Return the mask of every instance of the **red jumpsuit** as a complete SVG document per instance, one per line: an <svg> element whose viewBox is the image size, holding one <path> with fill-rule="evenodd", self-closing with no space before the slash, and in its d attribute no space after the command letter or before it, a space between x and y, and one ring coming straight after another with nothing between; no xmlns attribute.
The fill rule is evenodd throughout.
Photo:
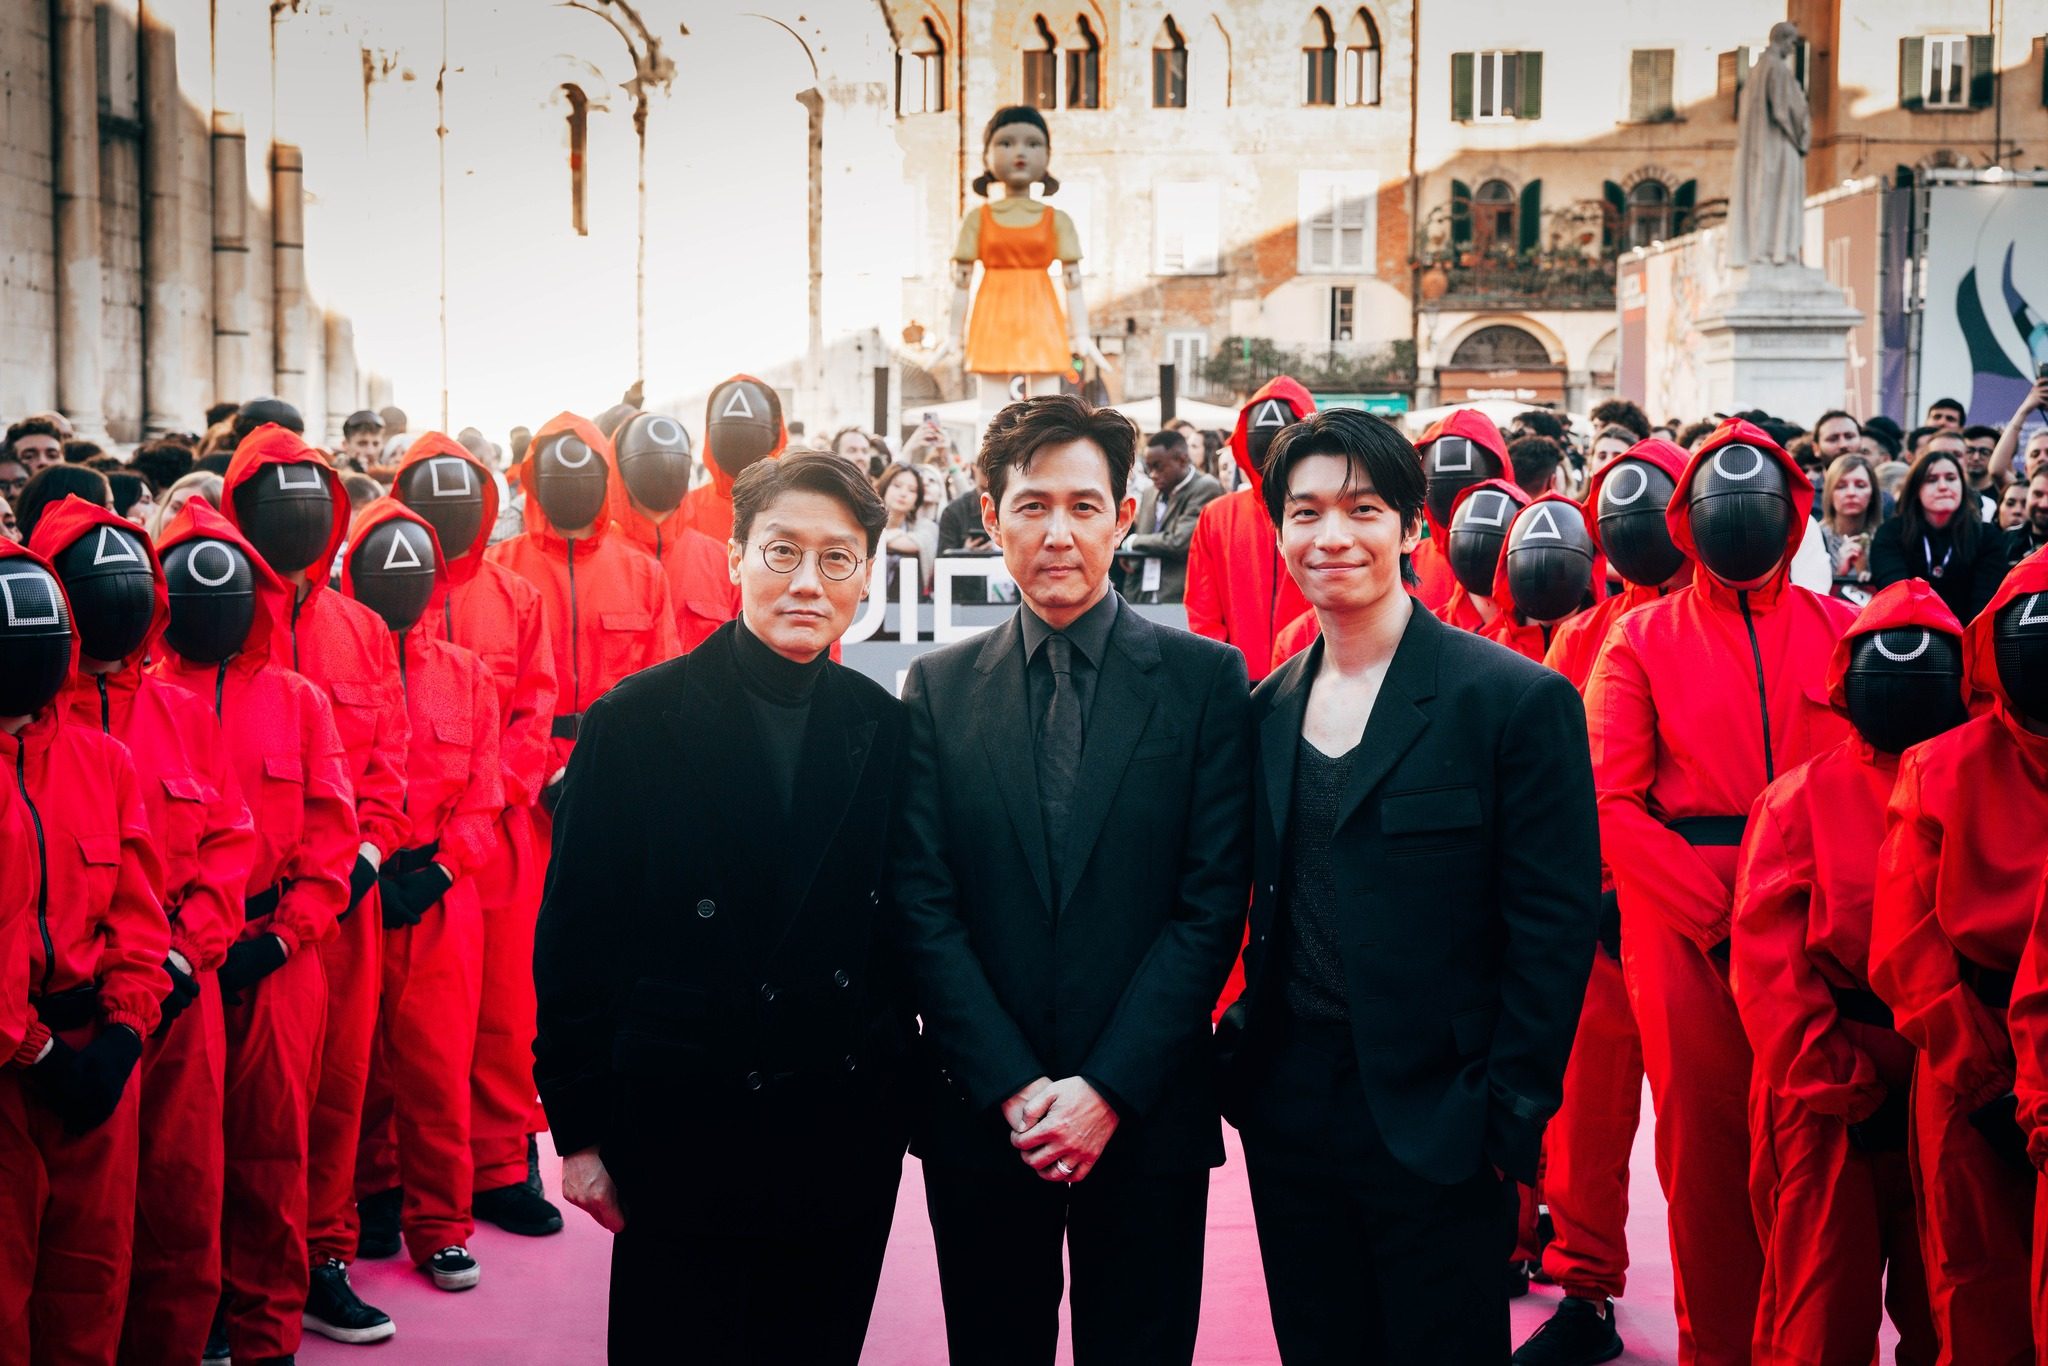
<svg viewBox="0 0 2048 1366"><path fill-rule="evenodd" d="M657 522L636 509L614 464L608 492L610 515L620 536L654 557L664 570L676 616L677 631L683 652L693 649L724 623L739 614L739 593L729 574L725 541L691 528L691 515L706 516L709 510L700 505L715 498L722 481L727 507L728 537L730 528L730 476L711 464L712 480L698 507L682 506Z"/></svg>
<svg viewBox="0 0 2048 1366"><path fill-rule="evenodd" d="M1459 585L1447 559L1448 527L1438 523L1425 506L1425 518L1428 534L1411 558L1411 564L1420 582L1414 594L1431 612L1446 620L1442 612ZM1441 436L1462 436L1492 453L1498 462L1499 478L1508 479L1513 471L1499 428L1481 411L1461 408L1428 428L1415 445L1427 466L1426 448Z"/></svg>
<svg viewBox="0 0 2048 1366"><path fill-rule="evenodd" d="M481 992L484 928L475 875L497 852L495 822L504 805L498 746L499 728L493 679L477 655L416 628L396 638L411 728L407 776L408 833L390 871L407 872L437 863L452 882L417 926L385 931L379 1030L366 1106L357 1177L358 1198L403 1185L401 1224L410 1256L420 1264L444 1247L466 1244L473 1230L470 1129L471 1072ZM379 499L357 515L350 541L359 541L386 520L419 518L395 500ZM346 561L341 591L355 596Z"/></svg>
<svg viewBox="0 0 2048 1366"><path fill-rule="evenodd" d="M1262 499L1262 474L1249 457L1249 425L1254 412L1268 399L1278 399L1298 422L1315 413L1313 397L1293 379L1281 375L1262 387L1240 411L1230 444L1246 486L1210 502L1202 511L1188 549L1184 602L1190 631L1234 645L1245 655L1250 679L1255 684L1273 669L1276 636L1310 608L1280 558L1276 529Z"/></svg>
<svg viewBox="0 0 2048 1366"><path fill-rule="evenodd" d="M519 467L530 530L488 548L485 561L504 567L534 585L545 602L558 686L553 727L553 757L550 775L566 766L583 710L621 678L681 653L669 592L661 568L619 536L605 518L586 539L570 541L544 523L531 460ZM534 441L570 429L612 464L611 446L589 421L564 412L537 430ZM534 824L544 846L552 828L545 808L538 808Z"/></svg>
<svg viewBox="0 0 2048 1366"><path fill-rule="evenodd" d="M1617 619L1587 683L1588 719L1605 857L1614 874L1622 920L1622 965L1656 1107L1656 1162L1667 1198L1682 1363L1747 1362L1762 1265L1761 1250L1746 1200L1749 1166L1746 1116L1751 1056L1716 947L1729 937L1739 830L1757 795L1776 775L1846 737L1847 723L1828 706L1824 680L1835 642L1853 615L1845 605L1792 586L1784 564L1760 589L1741 593L1702 573L1690 585ZM1667 516L1676 544L1694 555L1685 493L1703 461L1727 441L1748 441L1772 453L1789 473L1796 514L1786 546L1786 564L1803 531L1812 485L1759 428L1731 421L1686 466Z"/></svg>
<svg viewBox="0 0 2048 1366"><path fill-rule="evenodd" d="M334 933L336 919L348 902L348 877L360 840L346 754L324 693L302 676L271 660L283 644L292 593L219 512L195 498L167 526L158 544L161 552L195 538L226 540L242 548L255 569L259 609L244 649L223 665L196 664L161 648L149 672L196 695L215 715L241 793L253 816L257 845L242 895L275 905L243 923L238 939L275 934L288 949L286 963L225 1008L226 1060L224 1095L225 1200L221 1236L221 1270L230 1345L239 1358L287 1355L297 1350L306 1291L308 1136L326 1012L325 974L317 947Z"/></svg>
<svg viewBox="0 0 2048 1366"><path fill-rule="evenodd" d="M1888 1013L1869 989L1868 959L1878 854L1898 760L1854 734L1767 786L1752 813L1738 867L1730 975L1738 1010L1756 1059L1750 1087L1751 1202L1765 1257L1752 1357L1757 1366L1873 1361L1885 1307L1901 1335L1896 1359L1907 1366L1930 1366L1938 1352L1917 1239L1909 1164L1905 1151L1861 1151L1850 1140L1851 1126L1871 1118L1890 1094L1904 1100L1911 1080L1914 1047L1886 1023ZM1834 708L1848 716L1846 679L1853 640L1872 631L1917 626L1960 638L1961 626L1924 581L1908 579L1873 598L1837 647L1827 680Z"/></svg>
<svg viewBox="0 0 2048 1366"><path fill-rule="evenodd" d="M322 457L294 433L266 425L239 444L225 480L223 513L236 523L234 491L259 470L271 464L312 463L324 470L337 507L329 547L308 573L303 594L288 613L280 659L326 692L348 757L361 841L373 845L382 860L400 847L405 827L405 762L409 730L389 633L374 612L330 589L326 576L347 532L349 501ZM382 968L380 917L373 886L320 949L327 980L327 1015L307 1161L310 1255L315 1264L329 1257L352 1262L359 1232L353 1194L356 1155Z"/></svg>
<svg viewBox="0 0 2048 1366"><path fill-rule="evenodd" d="M162 876L135 765L119 740L71 721L62 697L36 713L19 733L0 732L0 762L35 831L30 849L40 884L26 946L33 1046L39 1053L52 1034L81 1049L105 1029L123 1025L145 1041L155 1028L170 981L163 967L171 936L158 892ZM73 1135L18 1062L0 1073L0 1362L46 1361L111 1362L119 1345L135 1217L138 1089L131 1078L111 1119L81 1135ZM0 563L17 558L48 564L13 542L0 539Z"/></svg>
<svg viewBox="0 0 2048 1366"><path fill-rule="evenodd" d="M133 663L113 674L77 673L68 691L71 723L113 736L127 747L135 763L163 874L160 895L169 921L172 950L184 957L201 990L169 1029L148 1039L139 1068L139 1154L134 1255L120 1358L129 1362L189 1363L202 1350L219 1296L219 1237L222 1208L224 1027L213 975L242 924L244 894L257 843L254 828L211 709L190 692L144 672L141 664L169 622L169 603L160 566L144 541L156 581L155 619ZM132 531L132 526L112 512L73 497L50 508L38 523L31 547L53 560L79 540L109 526Z"/></svg>
<svg viewBox="0 0 2048 1366"><path fill-rule="evenodd" d="M1500 548L1502 554L1496 562L1494 594L1486 599L1495 610L1493 617L1486 616L1479 606L1479 599L1454 577L1449 597L1433 612L1439 619L1458 629L1501 641L1496 631L1505 632L1516 625L1510 617L1506 627L1496 627L1496 623L1509 615L1501 562L1504 558L1505 544L1503 539ZM1483 488L1504 494L1512 500L1518 510L1530 502L1529 496L1509 480L1497 478L1483 481L1460 491L1453 505L1454 513L1475 490ZM1540 660L1540 652L1530 657ZM1448 545L1448 531L1444 543Z"/></svg>
<svg viewBox="0 0 2048 1366"><path fill-rule="evenodd" d="M532 963L534 931L544 874L544 853L534 836L535 803L555 764L551 731L558 689L545 603L534 585L484 555L497 514L496 486L470 452L440 433L426 433L409 448L400 468L437 455L460 457L477 469L484 488L484 513L478 535L470 547L443 547L448 588L430 605L417 630L476 653L495 686L503 809L497 814L495 848L472 878L484 918L480 1007L472 1077L470 1135L476 1192L524 1182L526 1172L526 1136L543 1128L532 1074L535 1008Z"/></svg>
<svg viewBox="0 0 2048 1366"><path fill-rule="evenodd" d="M2020 1122L2027 1135L2029 1155L2037 1169L2048 1166L2048 1114L2044 1114L2044 1101L2048 1101L2048 1039L2042 1036L2043 1011L2048 1004L2048 886L2048 863L2044 863L2043 877L2027 945L2023 951L2009 1016L2016 1057L2016 1094ZM2035 1342L2048 1342L2048 1198L2043 1198L2037 1176L2032 1237L2032 1314Z"/></svg>
<svg viewBox="0 0 2048 1366"><path fill-rule="evenodd" d="M2012 709L1995 667L1992 639L1997 612L2019 596L2048 589L2048 557L2034 555L2012 570L1991 603L1964 632L1967 685L1994 698L1992 709L1906 753L1888 807L1871 946L1871 986L1892 1007L1900 1033L1918 1048L1913 1097L1912 1147L1924 1261L1945 1366L1997 1366L2034 1360L2027 1270L2035 1181L2003 1163L1968 1118L1971 1112L2014 1091L2016 1058L2004 1010L2033 922L2041 874L2041 842L2030 835L2048 828L2048 737L2030 731Z"/></svg>
<svg viewBox="0 0 2048 1366"><path fill-rule="evenodd" d="M705 466L710 476L709 482L686 493L676 516L664 521L663 525L701 533L722 550L731 537L733 524L731 491L735 476L726 472L717 462L710 439L711 415L707 412L706 441L703 453ZM776 411L778 438L763 459L777 459L785 452L788 441L786 424L782 422L778 401ZM713 395L726 385L741 381L750 382L773 394L772 386L751 375L737 374L713 387ZM608 443L603 448L609 463L611 449ZM614 485L618 481L614 465Z"/></svg>
<svg viewBox="0 0 2048 1366"><path fill-rule="evenodd" d="M0 783L0 1069L32 1062L46 1035L39 1033L35 1048L23 1057L21 1051L31 1023L26 936L35 917L40 876L32 823L12 784Z"/></svg>

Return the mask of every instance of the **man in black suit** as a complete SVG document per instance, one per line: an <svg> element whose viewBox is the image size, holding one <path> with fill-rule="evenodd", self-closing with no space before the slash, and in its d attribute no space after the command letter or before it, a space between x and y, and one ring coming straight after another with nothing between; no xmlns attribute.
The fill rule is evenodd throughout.
<svg viewBox="0 0 2048 1366"><path fill-rule="evenodd" d="M854 1363L859 1357L886 1246L909 1126L900 1084L915 1028L887 941L880 894L901 747L902 708L880 688L828 658L864 594L885 513L870 484L843 459L809 452L751 467L735 481L729 558L742 612L690 654L628 677L587 710L560 804L534 959L539 1012L535 1076L563 1162L563 1195L615 1234L609 1318L612 1361Z"/></svg>
<svg viewBox="0 0 2048 1366"><path fill-rule="evenodd" d="M913 1150L923 1159L952 1361L1048 1364L1055 1354L1064 1242L1072 1262L1075 1353L1080 1362L1187 1363L1198 1319L1209 1168L1223 1161L1208 1019L1240 939L1248 871L1248 697L1243 658L1229 648L1148 622L1109 591L1106 575L1135 509L1123 497L1137 434L1126 418L1067 395L1013 403L989 425L979 460L989 480L983 515L1025 602L1005 626L917 659L906 680L905 792L891 880L931 1070Z"/></svg>
<svg viewBox="0 0 2048 1366"><path fill-rule="evenodd" d="M1581 700L1566 679L1492 643L1442 625L1403 591L1404 570L1418 538L1425 483L1414 448L1377 417L1337 408L1290 427L1272 443L1262 485L1286 564L1320 619L1321 640L1264 681L1253 698L1258 735L1253 906L1244 993L1219 1028L1226 1110L1243 1135L1276 1336L1285 1362L1504 1362L1510 1346L1501 1268L1514 1243L1515 1180L1533 1183L1544 1121L1554 1112L1595 943L1599 888L1597 817Z"/></svg>
<svg viewBox="0 0 2048 1366"><path fill-rule="evenodd" d="M1150 487L1140 496L1136 521L1123 546L1128 561L1126 586L1135 600L1176 604L1184 600L1188 552L1202 509L1224 493L1219 482L1193 467L1186 438L1179 430L1167 429L1149 436L1143 460Z"/></svg>

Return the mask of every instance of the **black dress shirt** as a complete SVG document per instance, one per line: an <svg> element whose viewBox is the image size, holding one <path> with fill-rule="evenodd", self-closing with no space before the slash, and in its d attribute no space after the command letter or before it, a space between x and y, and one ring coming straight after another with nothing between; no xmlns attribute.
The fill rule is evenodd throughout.
<svg viewBox="0 0 2048 1366"><path fill-rule="evenodd" d="M1118 594L1112 590L1062 632L1073 645L1071 676L1080 704L1084 733L1091 714L1099 672L1107 653L1119 608ZM1027 605L1019 611L1023 638L1027 692L1035 735L1052 697L1053 682L1049 665L1045 663L1044 642L1056 632Z"/></svg>

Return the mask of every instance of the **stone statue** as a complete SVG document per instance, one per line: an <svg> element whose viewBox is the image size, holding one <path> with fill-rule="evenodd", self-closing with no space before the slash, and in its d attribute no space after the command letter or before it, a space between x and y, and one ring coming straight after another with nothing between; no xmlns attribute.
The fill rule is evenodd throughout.
<svg viewBox="0 0 2048 1366"><path fill-rule="evenodd" d="M1730 203L1730 260L1732 264L1801 264L1805 186L1804 160L1810 145L1810 109L1792 64L1800 36L1793 22L1780 22L1772 27L1768 45L1748 74L1739 105L1736 164Z"/></svg>

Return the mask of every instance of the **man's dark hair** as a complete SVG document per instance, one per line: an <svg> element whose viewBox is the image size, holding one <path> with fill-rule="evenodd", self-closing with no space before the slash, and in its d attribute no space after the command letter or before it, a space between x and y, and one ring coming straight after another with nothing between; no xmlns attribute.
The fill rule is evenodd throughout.
<svg viewBox="0 0 2048 1366"><path fill-rule="evenodd" d="M353 436L360 432L374 431L381 432L384 426L383 419L373 410L359 410L350 414L343 422L343 434L345 439Z"/></svg>
<svg viewBox="0 0 2048 1366"><path fill-rule="evenodd" d="M1509 447L1509 458L1513 471L1514 482L1533 497L1547 490L1558 467L1564 459L1564 451L1558 442L1543 436L1528 436L1513 442Z"/></svg>
<svg viewBox="0 0 2048 1366"><path fill-rule="evenodd" d="M1923 454L1937 441L1949 441L1960 445L1965 443L1965 438L1961 430L1945 428L1929 428L1920 439L1919 445Z"/></svg>
<svg viewBox="0 0 2048 1366"><path fill-rule="evenodd" d="M97 457L105 454L104 448L97 443L87 439L76 438L64 441L63 450L64 463L77 464L85 464Z"/></svg>
<svg viewBox="0 0 2048 1366"><path fill-rule="evenodd" d="M1423 515L1425 481L1419 452L1397 429L1383 419L1356 409L1332 408L1319 411L1284 429L1272 440L1262 471L1262 497L1271 520L1277 529L1284 521L1289 478L1295 465L1312 456L1329 455L1346 459L1353 478L1360 476L1400 519L1404 528L1413 527Z"/></svg>
<svg viewBox="0 0 2048 1366"><path fill-rule="evenodd" d="M1520 424L1527 432L1558 442L1566 441L1569 429L1563 418L1552 410L1533 408L1515 414L1509 425ZM1639 409L1637 415L1641 416Z"/></svg>
<svg viewBox="0 0 2048 1366"><path fill-rule="evenodd" d="M1776 444L1783 448L1789 447L1791 442L1806 434L1804 429L1793 423L1774 418L1768 417L1757 423Z"/></svg>
<svg viewBox="0 0 2048 1366"><path fill-rule="evenodd" d="M1914 427L1905 435L1902 448L1909 456L1916 455L1922 442L1937 431L1942 429L1930 425Z"/></svg>
<svg viewBox="0 0 2048 1366"><path fill-rule="evenodd" d="M78 463L89 469L94 469L104 473L127 470L129 465L118 456L103 451Z"/></svg>
<svg viewBox="0 0 2048 1366"><path fill-rule="evenodd" d="M1995 441L2001 436L2000 430L1995 427L1979 424L1975 424L1964 427L1961 434L1967 440L1983 440L1987 439Z"/></svg>
<svg viewBox="0 0 2048 1366"><path fill-rule="evenodd" d="M206 409L204 425L209 428L234 416L241 406L239 401L217 401Z"/></svg>
<svg viewBox="0 0 2048 1366"><path fill-rule="evenodd" d="M1863 425L1862 434L1876 442L1886 454L1887 458L1896 459L1901 452L1901 434L1895 423L1873 419Z"/></svg>
<svg viewBox="0 0 2048 1366"><path fill-rule="evenodd" d="M224 450L197 459L194 463L193 472L202 472L225 476L232 462L232 452Z"/></svg>
<svg viewBox="0 0 2048 1366"><path fill-rule="evenodd" d="M1927 413L1930 417L1934 412L1942 410L1953 411L1962 421L1967 419L1967 408L1960 400L1950 397L1943 397L1937 399L1928 405Z"/></svg>
<svg viewBox="0 0 2048 1366"><path fill-rule="evenodd" d="M1609 425L1619 425L1631 431L1636 440L1648 439L1651 429L1650 420L1640 406L1627 398L1615 397L1602 402L1593 408L1589 417L1595 429Z"/></svg>
<svg viewBox="0 0 2048 1366"><path fill-rule="evenodd" d="M1076 396L1062 394L1033 397L1011 404L998 412L985 430L977 461L986 478L989 497L999 510L1011 470L1028 471L1038 451L1045 446L1081 440L1091 441L1103 451L1109 477L1107 492L1113 503L1121 503L1135 458L1138 430L1128 418L1110 408L1099 408Z"/></svg>
<svg viewBox="0 0 2048 1366"><path fill-rule="evenodd" d="M1146 440L1146 449L1161 448L1185 457L1189 454L1189 446L1184 433L1176 429L1168 428L1151 434Z"/></svg>
<svg viewBox="0 0 2048 1366"><path fill-rule="evenodd" d="M30 479L13 505L22 539L26 543L42 513L48 507L73 494L99 507L111 507L112 498L106 475L79 465L58 464L44 468Z"/></svg>
<svg viewBox="0 0 2048 1366"><path fill-rule="evenodd" d="M1829 422L1839 419L1845 419L1856 425L1861 431L1861 425L1853 415L1844 410L1838 409L1829 410L1820 415L1813 425L1812 431L1817 440L1822 428Z"/></svg>
<svg viewBox="0 0 2048 1366"><path fill-rule="evenodd" d="M0 453L11 454L15 443L23 438L33 436L48 436L63 442L62 432L54 422L46 418L30 416L20 419L10 425L6 431L4 446L0 446ZM26 531L22 537L26 541Z"/></svg>
<svg viewBox="0 0 2048 1366"><path fill-rule="evenodd" d="M160 439L145 443L137 448L129 462L131 468L148 478L157 489L166 489L179 478L190 471L194 463L195 453L191 446L167 439Z"/></svg>
<svg viewBox="0 0 2048 1366"><path fill-rule="evenodd" d="M784 493L796 491L818 494L842 503L866 535L868 555L873 556L888 517L882 501L867 479L840 457L816 450L797 450L775 460L761 460L743 470L732 486L733 538L745 543L755 518Z"/></svg>
<svg viewBox="0 0 2048 1366"><path fill-rule="evenodd" d="M1675 443L1690 451L1694 445L1717 429L1718 423L1710 419L1704 419L1687 424L1678 431Z"/></svg>

